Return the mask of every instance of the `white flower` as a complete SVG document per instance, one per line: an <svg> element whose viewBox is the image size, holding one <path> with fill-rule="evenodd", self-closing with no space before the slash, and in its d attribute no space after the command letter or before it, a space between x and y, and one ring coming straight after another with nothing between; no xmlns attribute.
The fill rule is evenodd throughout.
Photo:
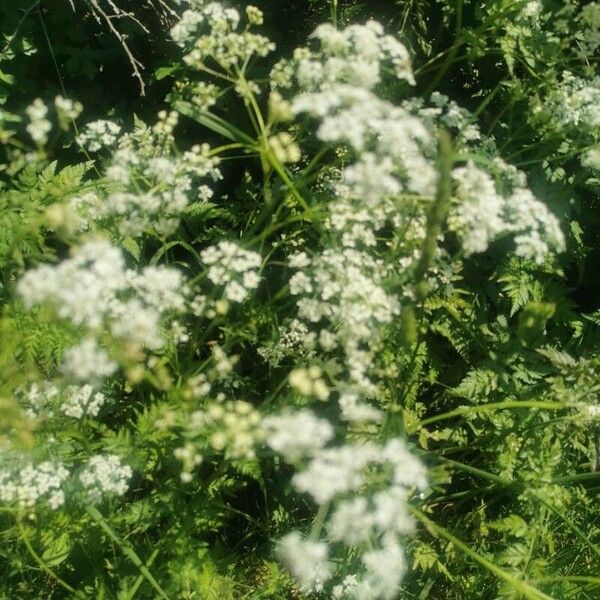
<svg viewBox="0 0 600 600"><path fill-rule="evenodd" d="M87 384L81 387L75 386L69 386L66 391L66 398L60 407L62 413L73 418L80 419L85 416L89 416L93 417L97 416L100 410L106 401L106 397L100 392L95 392L92 386Z"/></svg>
<svg viewBox="0 0 600 600"><path fill-rule="evenodd" d="M58 95L56 97L54 102L60 124L63 129L68 129L70 122L76 120L83 110L82 103L68 99Z"/></svg>
<svg viewBox="0 0 600 600"><path fill-rule="evenodd" d="M48 139L48 135L52 128L50 121L46 118L48 111L48 109L42 100L38 98L29 106L25 110L30 122L27 126L26 129L34 142L40 146L45 145Z"/></svg>
<svg viewBox="0 0 600 600"><path fill-rule="evenodd" d="M225 7L216 1L205 4L199 4L193 0L185 0L192 7L183 13L181 20L171 30L171 36L176 43L188 52L184 56L184 62L193 68L200 68L208 57L212 57L224 69L247 63L254 55L264 57L276 47L266 37L253 33L246 28L239 32L240 16L237 10ZM260 25L262 21L262 12L255 7L250 6L247 10L248 21L252 25ZM209 33L201 33L202 29L207 29Z"/></svg>
<svg viewBox="0 0 600 600"><path fill-rule="evenodd" d="M120 458L115 455L110 454L106 455L94 455L89 459L79 475L79 479L89 495L91 501L95 503L100 502L104 495L108 494L123 495L127 491L129 482L132 475L131 467L127 465L122 465Z"/></svg>
<svg viewBox="0 0 600 600"><path fill-rule="evenodd" d="M360 402L358 394L346 391L340 394L339 403L341 410L341 418L346 421L355 422L366 422L370 421L377 422L381 420L382 416L381 411L365 403Z"/></svg>
<svg viewBox="0 0 600 600"><path fill-rule="evenodd" d="M564 249L564 238L557 219L550 212L545 205L536 199L529 189L516 184L509 195L502 195L497 192L495 183L488 173L469 163L465 166L454 170L452 175L456 183L456 197L460 202L451 209L448 219L448 227L459 235L466 255L485 251L494 240L506 233L519 234L514 237L517 255L541 263L551 250L560 251ZM501 161L495 163L508 175L512 175L510 168Z"/></svg>
<svg viewBox="0 0 600 600"><path fill-rule="evenodd" d="M101 380L113 374L117 369L117 364L112 360L104 349L99 346L97 340L91 337L87 337L74 346L66 350L63 356L62 370L65 374L78 381L96 381Z"/></svg>
<svg viewBox="0 0 600 600"><path fill-rule="evenodd" d="M313 396L324 402L329 396L329 390L325 382L321 377L322 373L321 369L317 366L313 366L306 369L301 368L292 370L289 375L290 386L299 393L306 396Z"/></svg>
<svg viewBox="0 0 600 600"><path fill-rule="evenodd" d="M54 404L56 400L60 395L60 390L58 386L53 383L47 381L43 381L39 383L33 383L26 388L20 388L15 391L15 395L25 408L25 412L31 417L36 418L44 418L54 416Z"/></svg>
<svg viewBox="0 0 600 600"><path fill-rule="evenodd" d="M163 320L174 313L181 312L186 306L187 287L181 272L167 267L147 267L139 273L126 268L122 253L104 240L88 241L75 250L72 257L54 266L43 265L26 273L18 283L17 288L27 308L42 303L49 303L54 309L59 317L85 327L93 333L104 327L116 338L150 349L157 349L163 345L165 336L161 326ZM114 373L117 366L97 343L94 335L88 335L79 344L65 352L63 370L72 377L82 381L101 379Z"/></svg>
<svg viewBox="0 0 600 600"><path fill-rule="evenodd" d="M320 591L323 585L331 576L332 567L327 561L328 553L328 548L325 543L306 540L297 532L291 532L278 542L277 554L286 567L299 583L302 591L306 593L313 591Z"/></svg>
<svg viewBox="0 0 600 600"><path fill-rule="evenodd" d="M394 465L394 483L408 488L413 487L423 490L428 486L426 469L423 465L408 449L403 441L397 437L387 442L382 452L382 458Z"/></svg>
<svg viewBox="0 0 600 600"><path fill-rule="evenodd" d="M411 517L408 509L406 488L394 485L375 494L373 498L374 506L372 513L372 523L377 528L380 533L395 532L406 535L414 532L414 522Z"/></svg>
<svg viewBox="0 0 600 600"><path fill-rule="evenodd" d="M339 494L359 489L363 481L363 470L368 464L377 459L379 453L375 444L365 443L323 449L310 462L307 468L293 477L294 486L301 492L309 493L318 504L323 504L329 501Z"/></svg>
<svg viewBox="0 0 600 600"><path fill-rule="evenodd" d="M358 600L391 600L397 596L402 579L407 567L403 551L396 537L392 533L384 535L382 548L370 551L363 555L362 561L366 569L366 575L353 591L354 597Z"/></svg>
<svg viewBox="0 0 600 600"><path fill-rule="evenodd" d="M600 171L600 145L587 151L584 155L581 160L583 166L590 168L595 169Z"/></svg>
<svg viewBox="0 0 600 600"><path fill-rule="evenodd" d="M276 452L282 455L287 462L293 463L312 455L327 444L333 437L334 433L333 428L327 420L316 417L312 411L306 409L295 412L285 412L279 415L266 417L262 422L267 432L267 444Z"/></svg>
<svg viewBox="0 0 600 600"><path fill-rule="evenodd" d="M337 541L342 541L349 545L358 545L368 540L372 534L372 529L373 523L372 512L365 497L358 496L353 498L339 502L333 514L330 518L327 527L332 540Z"/></svg>
<svg viewBox="0 0 600 600"><path fill-rule="evenodd" d="M454 170L452 174L453 178L456 183L456 193L459 203L451 212L448 219L449 229L460 234L463 248L466 256L475 253L484 252L495 238L505 230L505 224L502 218L504 200L496 191L494 180L484 171L477 167L470 161L466 166Z"/></svg>
<svg viewBox="0 0 600 600"><path fill-rule="evenodd" d="M161 111L156 124L150 127L139 121L132 132L121 136L118 140L118 147L113 153L105 175L111 184L109 194L100 196L80 207L82 219L89 224L93 221L117 230L121 236L138 237L150 230L164 236L172 234L178 227L181 217L189 210L191 202L206 201L212 197L213 191L199 180L209 178L214 182L222 177L217 167L219 158L211 156L208 144L196 145L181 154L176 147L173 131L178 119L178 113ZM96 124L94 131L102 127ZM86 142L82 136L79 141Z"/></svg>
<svg viewBox="0 0 600 600"><path fill-rule="evenodd" d="M211 282L218 286L224 286L224 297L233 302L243 302L252 290L258 287L260 280L258 270L262 261L259 254L241 248L232 242L226 241L221 241L217 245L206 248L201 253L201 258L205 264L209 265L207 275Z"/></svg>
<svg viewBox="0 0 600 600"><path fill-rule="evenodd" d="M20 469L13 471L6 469L0 470L0 500L10 503L17 502L21 508L32 509L39 501L46 500L53 509L60 507L64 502L64 494L61 487L70 473L61 465L47 460L35 466L27 465Z"/></svg>
<svg viewBox="0 0 600 600"><path fill-rule="evenodd" d="M82 133L77 136L76 140L78 144L91 152L96 152L105 147L114 145L121 130L120 126L113 122L108 120L98 120L87 124Z"/></svg>

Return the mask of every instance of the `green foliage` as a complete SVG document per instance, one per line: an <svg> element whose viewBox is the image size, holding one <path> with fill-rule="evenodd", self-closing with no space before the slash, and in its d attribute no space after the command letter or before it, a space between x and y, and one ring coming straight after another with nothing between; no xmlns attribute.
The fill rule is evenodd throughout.
<svg viewBox="0 0 600 600"><path fill-rule="evenodd" d="M191 428L195 413L211 408L206 381L219 390L219 405L240 400L264 416L284 408L317 407L328 418L334 411L288 385L290 370L309 366L314 355L300 352L291 342L273 358L282 330L295 317L287 259L294 249L313 249L329 236L325 216L332 195L329 177L351 162L352 149L324 146L298 122L289 129L310 160L286 163L274 148L273 137L288 129L270 117L267 94L254 93L244 71L218 91L214 107L190 101L190 73L164 32L176 21L170 2L122 3L131 17L94 20L94 1L61 4L7 2L0 5L0 27L7 44L0 52L0 139L4 154L0 192L0 438L3 468L25 452L35 461L63 459L79 474L90 456L106 452L126 458L134 473L127 493L90 504L74 485L61 508L5 506L0 513L0 598L80 598L287 599L307 597L275 558L274 543L295 526L320 535L324 517L314 516L311 501L293 490L290 466L264 449L238 457L230 447L246 430L227 441L219 437L219 416L198 433ZM278 43L275 59L241 69L256 67L261 85L274 61L305 39L319 21L329 20L339 27L375 17L410 48L421 110L436 89L470 110L487 138L474 150L453 131L452 166L501 158L523 170L531 187L560 218L567 241L566 251L539 264L516 255L507 240L499 239L484 253L467 256L447 226L447 205L458 200L450 187L427 206L424 239L380 229L373 245L379 259L393 263L408 248L423 259L406 268L406 281L387 280L381 285L402 303L402 313L386 327L371 367L383 384L374 401L384 415L381 423L335 424L351 440L386 440L400 434L428 468L429 490L409 495L417 530L406 542L408 570L400 598L598 598L600 535L597 495L600 476L600 349L598 167L590 166L588 154L600 141L599 129L549 115L546 107L556 106L566 70L589 82L598 75L597 56L582 55L585 3L576 1L385 1L262 2L267 29ZM171 340L145 361L142 350L101 332L103 344L119 359L117 373L100 386L109 401L98 417L35 419L25 411L18 390L47 380L68 381L62 366L66 351L88 334L47 305L28 311L14 288L26 271L40 264L61 262L84 240L100 234L125 251L127 268L174 267L186 274L195 292L210 300L211 320L186 318L187 336L182 343ZM118 220L91 224L83 233L70 218L69 202L90 193L106 203L114 184L107 175L114 148L93 159L74 141L76 132L59 132L43 150L27 151L23 108L38 96L53 97L67 90L84 102L88 117L108 113L118 123L136 123L132 140L152 135L141 119L165 106L167 97L182 119L169 156L183 162L184 149L209 139L224 175L211 199L186 205L169 235L146 228L140 235L120 231ZM203 250L223 239L238 240L261 255L260 274L265 282L250 304L208 298ZM345 357L340 349L318 371L332 388L342 379ZM139 82L131 78L130 46L146 67L141 76L148 95L142 101ZM399 103L405 98L402 84L383 82L381 96ZM442 285L429 289L425 276L440 265L451 272ZM161 191L142 174L134 183L140 194ZM154 159L164 150L149 143L143 149ZM347 550L346 563L358 564L358 551ZM522 12L536 4L542 12L532 17ZM181 452L181 448L201 453L201 460ZM121 39L109 28L122 22ZM206 68L206 81L220 80ZM437 164L444 180L443 154Z"/></svg>

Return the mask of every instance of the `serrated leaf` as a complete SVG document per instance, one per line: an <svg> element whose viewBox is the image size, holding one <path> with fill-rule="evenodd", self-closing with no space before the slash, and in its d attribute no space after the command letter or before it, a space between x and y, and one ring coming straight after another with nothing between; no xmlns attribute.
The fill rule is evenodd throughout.
<svg viewBox="0 0 600 600"><path fill-rule="evenodd" d="M121 243L122 247L136 260L136 262L140 260L141 253L141 249L137 241L134 238L128 237L123 239Z"/></svg>

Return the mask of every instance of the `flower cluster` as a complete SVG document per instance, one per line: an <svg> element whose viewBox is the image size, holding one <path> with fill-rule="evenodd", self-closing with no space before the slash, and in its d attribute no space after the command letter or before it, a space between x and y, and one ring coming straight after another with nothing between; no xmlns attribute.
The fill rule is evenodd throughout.
<svg viewBox="0 0 600 600"><path fill-rule="evenodd" d="M317 434L315 443L311 446L296 438L298 434L296 426L291 424L289 415L269 419L266 424L269 432L266 442L296 464L308 459L307 466L293 477L293 483L300 492L308 493L319 506L334 508L325 524L330 541L338 542L360 554L362 570L332 587L332 597L364 599L391 599L396 597L406 565L399 537L413 532L414 525L409 513L407 501L411 489L423 490L428 486L424 467L408 450L400 439L392 439L383 447L370 442L324 447L333 434L327 423L302 412L298 414L300 424L313 425ZM329 561L329 548L325 542L304 538L297 532L292 532L281 540L278 552L284 563L299 582L304 592L321 591L334 574L333 563ZM368 481L377 470L387 478L387 485L368 492Z"/></svg>
<svg viewBox="0 0 600 600"><path fill-rule="evenodd" d="M233 400L225 402L222 394L218 394L216 402L212 401L203 409L186 416L181 424L184 431L185 444L175 449L174 456L182 462L181 479L185 484L192 480L192 472L204 459L207 454L219 453L234 464L250 461L256 458L256 447L264 440L265 434L260 413L248 402L241 400ZM203 390L208 391L209 385Z"/></svg>
<svg viewBox="0 0 600 600"><path fill-rule="evenodd" d="M432 108L424 108L422 101L408 101L399 107L380 99L373 90L379 79L387 55L374 49L382 32L372 21L362 28L355 25L340 33L329 26L321 26L315 35L320 41L320 51L316 53L304 49L296 52L295 76L301 91L291 102L295 114L307 113L321 122L316 134L323 142L350 145L357 158L342 168L333 186L336 197L330 204L329 228L339 234L344 245L376 247L377 233L390 224L397 230L404 230L434 195L437 182L437 172L433 159L437 153L435 129L441 126L461 133L455 143L459 145L489 144L481 135L469 114L440 94L431 95ZM562 250L563 243L557 220L529 191L523 183L506 201L498 193L490 211L481 211L482 199L476 207L468 200L473 194L457 194L465 202L450 209L450 218L463 233L466 254L485 251L491 240L506 234L517 234L518 254L539 262L551 251ZM356 77L355 62L369 61L372 79ZM465 173L474 173L473 168L455 169L455 179L465 187ZM403 61L404 69L396 74L410 82L408 62ZM355 41L359 31L371 44ZM491 176L482 170L480 177L493 184ZM468 218L469 213L477 213L479 222ZM523 210L517 210L518 203L524 204Z"/></svg>
<svg viewBox="0 0 600 600"><path fill-rule="evenodd" d="M255 446L264 438L260 413L248 402L237 400L223 403L216 402L211 404L204 410L194 412L190 417L187 426L187 435L207 442L207 449L225 454L226 458L233 460L249 460L255 458Z"/></svg>
<svg viewBox="0 0 600 600"><path fill-rule="evenodd" d="M313 365L307 369L299 368L292 370L289 375L289 382L291 387L296 390L299 394L310 397L314 397L324 402L329 396L329 390L325 381L322 377L323 373L320 367Z"/></svg>
<svg viewBox="0 0 600 600"><path fill-rule="evenodd" d="M161 111L156 124L150 127L137 120L135 130L111 141L118 144L106 172L106 177L109 184L107 194L89 193L73 197L70 201L71 208L80 218L82 228L89 229L94 223L116 228L120 235L127 237L137 237L148 231L161 236L171 235L179 224L181 218L193 202L207 203L214 193L204 180L216 181L222 176L217 168L218 159L210 156L209 145L197 145L180 154L176 149L173 131L178 121L178 113Z"/></svg>
<svg viewBox="0 0 600 600"><path fill-rule="evenodd" d="M356 88L371 89L381 81L381 64L392 64L396 77L414 85L409 53L405 46L394 37L385 34L382 25L372 20L363 25L350 25L342 31L327 23L319 25L311 37L318 41L319 48L315 51L304 48L296 50L294 60L298 62L295 68L296 76L301 87L310 91L322 90L329 87L333 90L338 85L343 84Z"/></svg>
<svg viewBox="0 0 600 600"><path fill-rule="evenodd" d="M118 368L117 364L100 344L96 338L88 335L83 338L74 345L64 351L62 365L62 370L66 375L74 380L82 382L90 381L99 382L115 373Z"/></svg>
<svg viewBox="0 0 600 600"><path fill-rule="evenodd" d="M306 456L310 456L325 446L334 437L334 429L328 420L317 418L312 411L306 409L295 412L289 411L264 418L262 424L267 433L267 443L269 447L282 456L287 462L296 463Z"/></svg>
<svg viewBox="0 0 600 600"><path fill-rule="evenodd" d="M77 419L81 419L85 416L96 417L107 400L105 396L102 392L95 392L91 385L87 384L80 387L76 386L69 386L66 391L65 398L60 407L61 412L67 416Z"/></svg>
<svg viewBox="0 0 600 600"><path fill-rule="evenodd" d="M26 113L30 121L26 128L33 141L39 146L45 145L48 139L48 135L52 128L51 122L47 119L48 109L44 102L38 98L26 109Z"/></svg>
<svg viewBox="0 0 600 600"><path fill-rule="evenodd" d="M115 371L116 365L98 344L94 334L105 326L113 337L125 342L131 348L159 349L165 342L160 325L166 314L179 312L185 307L186 288L183 275L175 269L149 266L139 272L126 268L122 252L104 240L87 241L73 252L73 256L54 266L43 265L27 272L18 283L18 291L27 308L45 303L53 307L58 317L87 329L93 335L84 338L78 345L65 353L65 370L77 379L84 380L95 377L99 379Z"/></svg>
<svg viewBox="0 0 600 600"><path fill-rule="evenodd" d="M132 476L132 469L127 465L122 465L120 458L115 455L92 455L79 475L79 479L92 502L96 503L100 502L105 495L117 495L122 496L127 491L130 480Z"/></svg>
<svg viewBox="0 0 600 600"><path fill-rule="evenodd" d="M549 95L542 102L537 99L533 107L533 114L539 118L546 115L552 117L544 120L555 128L558 125L562 127L580 133L582 129L586 134L598 139L600 128L600 77L585 79L568 71L564 71L560 82L551 88Z"/></svg>
<svg viewBox="0 0 600 600"><path fill-rule="evenodd" d="M259 348L257 353L274 366L278 366L285 357L303 357L308 358L313 355L316 342L316 334L310 330L306 324L298 319L292 319L288 324L278 327L277 334L277 339ZM333 346L335 338L328 330L322 330L321 334L326 341L330 341Z"/></svg>
<svg viewBox="0 0 600 600"><path fill-rule="evenodd" d="M405 101L403 105L413 113L418 115L427 125L429 129L433 130L437 127L441 126L445 128L452 134L454 144L461 146L483 141L483 137L472 113L461 107L447 96L438 92L432 92L428 104L421 98L415 97Z"/></svg>
<svg viewBox="0 0 600 600"><path fill-rule="evenodd" d="M59 95L55 99L54 103L60 127L64 130L67 130L72 122L79 117L83 110L83 105L79 102L63 97Z"/></svg>
<svg viewBox="0 0 600 600"><path fill-rule="evenodd" d="M50 461L46 461L36 465L27 465L14 471L10 469L0 469L0 500L9 503L16 502L22 509L32 509L37 503L45 501L54 509L58 508L64 504L65 498L62 487L69 474L65 467Z"/></svg>
<svg viewBox="0 0 600 600"><path fill-rule="evenodd" d="M498 192L494 179L486 172L469 162L463 167L454 169L452 175L456 185L455 196L458 202L449 213L448 227L459 235L466 256L478 252L484 252L492 241L509 234L513 235L516 248L514 254L541 264L551 251L560 251L564 249L564 237L557 220L544 205L536 199L528 188L515 185L508 196Z"/></svg>
<svg viewBox="0 0 600 600"><path fill-rule="evenodd" d="M97 152L102 149L112 147L116 142L122 128L117 124L111 121L102 119L87 124L81 134L77 136L76 141L82 147L92 152Z"/></svg>
<svg viewBox="0 0 600 600"><path fill-rule="evenodd" d="M378 331L392 320L398 309L397 300L385 291L382 285L385 274L384 264L365 253L354 249L346 248L340 251L328 249L310 259L306 253L291 256L290 265L304 265L290 279L289 285L291 294L297 297L298 318L308 325L321 329L315 337L308 336L304 338L312 351L316 339L321 351L327 353L340 348L344 351L349 383L366 395L374 394L375 387L368 377L368 371L378 339Z"/></svg>
<svg viewBox="0 0 600 600"><path fill-rule="evenodd" d="M223 286L223 294L226 299L233 302L241 302L245 300L251 291L257 288L260 282L260 277L258 271L262 261L260 255L254 252L245 250L233 242L221 241L217 245L209 247L202 251L201 258L208 267L207 277L216 286Z"/></svg>
<svg viewBox="0 0 600 600"><path fill-rule="evenodd" d="M184 12L181 19L171 30L171 35L175 42L185 49L184 62L192 68L203 69L208 59L212 59L221 68L228 70L234 68L243 69L250 59L254 56L264 57L275 48L274 44L266 37L249 31L250 26L261 24L263 19L262 13L258 8L249 6L246 12L248 24L243 30L239 30L241 17L237 9L224 7L221 3L202 0L184 0L191 7Z"/></svg>
<svg viewBox="0 0 600 600"><path fill-rule="evenodd" d="M298 582L302 591L306 592L313 591L321 592L326 581L332 576L332 566L328 561L328 547L326 543L303 538L299 532L292 532L280 540L277 550L278 557Z"/></svg>
<svg viewBox="0 0 600 600"><path fill-rule="evenodd" d="M39 383L34 383L24 389L17 390L16 394L28 415L34 418L43 419L53 417L60 413L69 417L80 419L86 416L96 417L106 402L106 396L101 392L95 391L91 385L87 384L80 386L71 385L62 390L54 383L46 381Z"/></svg>

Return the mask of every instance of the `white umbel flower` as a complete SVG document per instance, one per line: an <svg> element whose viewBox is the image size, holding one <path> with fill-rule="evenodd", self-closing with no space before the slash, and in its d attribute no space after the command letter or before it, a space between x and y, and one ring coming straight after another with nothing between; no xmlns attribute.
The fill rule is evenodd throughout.
<svg viewBox="0 0 600 600"><path fill-rule="evenodd" d="M107 455L94 455L87 462L80 474L79 478L90 498L93 503L100 502L105 495L117 495L122 496L127 491L130 479L132 475L132 469L127 465L122 465L120 458L115 455L109 454Z"/></svg>

